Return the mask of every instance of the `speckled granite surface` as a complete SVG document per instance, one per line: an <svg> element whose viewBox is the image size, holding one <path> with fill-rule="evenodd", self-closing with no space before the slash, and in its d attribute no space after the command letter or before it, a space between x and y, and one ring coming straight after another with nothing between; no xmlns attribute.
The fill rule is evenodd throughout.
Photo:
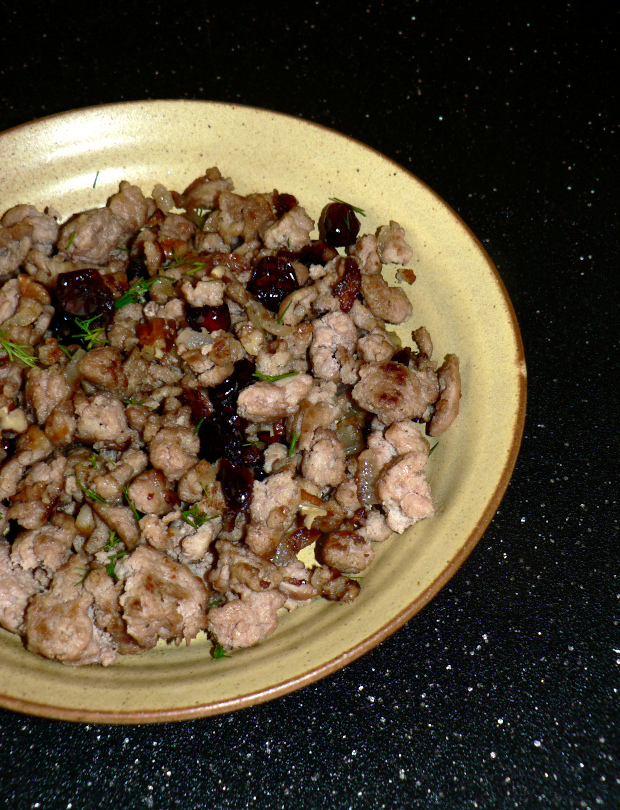
<svg viewBox="0 0 620 810"><path fill-rule="evenodd" d="M389 640L341 672L286 698L232 715L179 724L137 728L80 726L0 712L0 798L8 808L290 808L615 808L620 807L618 510L618 331L611 319L618 314L617 11L592 17L592 3L505 4L394 1L347 5L346 19L336 24L330 3L300 3L294 11L275 4L235 9L204 3L93 4L72 14L48 4L5 11L0 29L0 130L55 112L109 101L174 97L234 101L302 116L342 131L388 154L422 178L456 209L485 245L505 281L521 324L529 372L528 416L520 460L502 506L475 552L435 600Z"/></svg>

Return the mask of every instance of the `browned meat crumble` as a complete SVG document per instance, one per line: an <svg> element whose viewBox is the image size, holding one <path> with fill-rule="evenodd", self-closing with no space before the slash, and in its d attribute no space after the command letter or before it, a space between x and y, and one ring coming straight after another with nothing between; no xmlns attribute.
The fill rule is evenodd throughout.
<svg viewBox="0 0 620 810"><path fill-rule="evenodd" d="M388 286L381 272L383 263L407 264L413 255L400 225L393 221L373 233L359 234L362 212L339 200L327 205L319 219L319 239L311 237L316 224L293 196L275 191L240 196L215 167L180 193L156 185L150 198L126 181L104 207L79 213L61 224L56 212L20 204L2 215L0 231L0 627L21 635L28 650L69 665L112 664L118 654L140 653L162 641L187 644L204 630L220 652L255 645L276 629L280 610L292 610L316 597L352 602L361 588L354 578L373 563L374 545L434 514L425 471L430 445L421 430L436 438L457 416L461 391L458 358L450 353L441 366L432 359L432 339L423 326L411 333L415 349L403 348L389 326L410 320L413 308L402 289ZM304 565L297 554L314 543L316 564Z"/></svg>

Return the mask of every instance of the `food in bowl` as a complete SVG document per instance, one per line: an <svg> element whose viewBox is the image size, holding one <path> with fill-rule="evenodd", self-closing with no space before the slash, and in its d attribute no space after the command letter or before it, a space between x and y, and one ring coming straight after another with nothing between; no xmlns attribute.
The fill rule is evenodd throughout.
<svg viewBox="0 0 620 810"><path fill-rule="evenodd" d="M327 202L319 221L319 239L312 237L316 223L289 193L235 194L232 181L213 167L179 193L157 184L150 197L126 181L102 208L77 213L61 224L53 208L42 213L26 203L8 210L0 220L0 500L0 626L21 636L29 651L69 665L112 664L119 654L141 653L161 642L188 643L203 631L213 640L215 657L260 642L277 628L279 611L296 609L317 597L350 603L361 591L357 578L373 562L374 545L434 514L424 470L429 454L428 438L442 434L457 416L461 391L458 357L449 353L440 365L434 359L431 337L422 325L412 331L412 346L404 346L388 325L409 322L413 307L401 286L389 287L382 274L384 264L399 264L402 281L413 283L410 246L396 221L360 236L364 211L339 199ZM299 559L309 547L315 548L312 564Z"/></svg>

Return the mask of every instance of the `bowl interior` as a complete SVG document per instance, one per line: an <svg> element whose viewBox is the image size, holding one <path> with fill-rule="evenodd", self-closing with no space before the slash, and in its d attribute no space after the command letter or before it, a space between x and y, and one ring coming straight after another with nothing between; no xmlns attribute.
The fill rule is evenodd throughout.
<svg viewBox="0 0 620 810"><path fill-rule="evenodd" d="M301 120L258 109L207 102L161 101L120 104L75 111L16 128L0 136L0 212L20 202L53 207L65 218L75 211L102 206L123 178L137 184L149 195L157 181L179 191L211 165L233 178L237 193L277 190L294 194L316 222L329 198L341 198L365 210L361 228L368 233L393 219L403 225L415 254L410 265L418 278L413 285L402 285L413 302L413 322L397 328L403 342L411 344L411 329L425 324L433 339L436 359L452 351L460 356L463 387L460 415L431 456L427 470L438 514L378 547L376 560L364 577L360 597L350 605L319 601L283 617L278 631L261 645L215 661L210 657L208 641L199 637L189 648L161 646L143 655L122 657L112 668L69 668L26 653L19 638L0 630L0 706L51 717L102 722L151 722L196 717L239 708L276 697L326 675L367 651L417 612L451 576L478 541L500 502L515 462L523 427L525 403L525 365L518 327L504 286L480 243L447 204L417 178L377 152L345 136Z"/></svg>

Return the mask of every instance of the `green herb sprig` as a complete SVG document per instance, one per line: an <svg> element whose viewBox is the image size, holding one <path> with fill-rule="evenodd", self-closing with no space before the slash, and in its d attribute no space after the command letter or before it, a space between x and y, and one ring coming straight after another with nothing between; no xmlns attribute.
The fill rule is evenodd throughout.
<svg viewBox="0 0 620 810"><path fill-rule="evenodd" d="M259 372L255 371L252 376L257 377L260 381L272 383L280 380L298 376L301 372L292 372L284 374L273 376L263 374Z"/></svg>
<svg viewBox="0 0 620 810"><path fill-rule="evenodd" d="M67 244L66 251L68 251L71 247L77 235L77 231L74 231L70 236L69 240Z"/></svg>
<svg viewBox="0 0 620 810"><path fill-rule="evenodd" d="M114 304L116 309L121 309L127 305L133 303L137 303L143 295L147 293L151 286L157 281L164 280L175 281L172 278L160 275L150 279L140 279L121 296Z"/></svg>
<svg viewBox="0 0 620 810"><path fill-rule="evenodd" d="M32 349L28 346L15 343L9 340L6 334L0 330L0 346L6 353L10 361L19 360L31 368L37 365L38 361L32 354Z"/></svg>
<svg viewBox="0 0 620 810"><path fill-rule="evenodd" d="M108 501L98 494L91 489L86 487L79 479L76 474L76 480L78 485L85 495L97 503L109 505Z"/></svg>
<svg viewBox="0 0 620 810"><path fill-rule="evenodd" d="M229 655L221 644L216 644L213 649L213 658L216 660L226 657L229 657Z"/></svg>
<svg viewBox="0 0 620 810"><path fill-rule="evenodd" d="M196 505L190 509L181 512L181 516L182 520L190 525L192 528L197 529L206 522L216 519L219 515L208 516L202 513L198 512L198 507Z"/></svg>
<svg viewBox="0 0 620 810"><path fill-rule="evenodd" d="M101 336L106 331L104 326L90 328L91 324L95 321L99 319L102 315L98 315L86 320L76 319L75 322L81 332L71 336L82 340L86 345L86 349L89 351L97 345L103 345L108 343L107 339Z"/></svg>
<svg viewBox="0 0 620 810"><path fill-rule="evenodd" d="M338 198L330 198L331 201L337 203L346 205L350 208L356 213L361 215L365 217L366 215L365 211L362 209L344 201Z"/></svg>
<svg viewBox="0 0 620 810"><path fill-rule="evenodd" d="M137 522L140 520L140 513L135 506L131 500L128 493L128 486L126 483L122 488L123 494L127 503L133 514Z"/></svg>
<svg viewBox="0 0 620 810"><path fill-rule="evenodd" d="M297 432L293 432L291 443L289 448L287 457L290 459L294 453L299 436Z"/></svg>

